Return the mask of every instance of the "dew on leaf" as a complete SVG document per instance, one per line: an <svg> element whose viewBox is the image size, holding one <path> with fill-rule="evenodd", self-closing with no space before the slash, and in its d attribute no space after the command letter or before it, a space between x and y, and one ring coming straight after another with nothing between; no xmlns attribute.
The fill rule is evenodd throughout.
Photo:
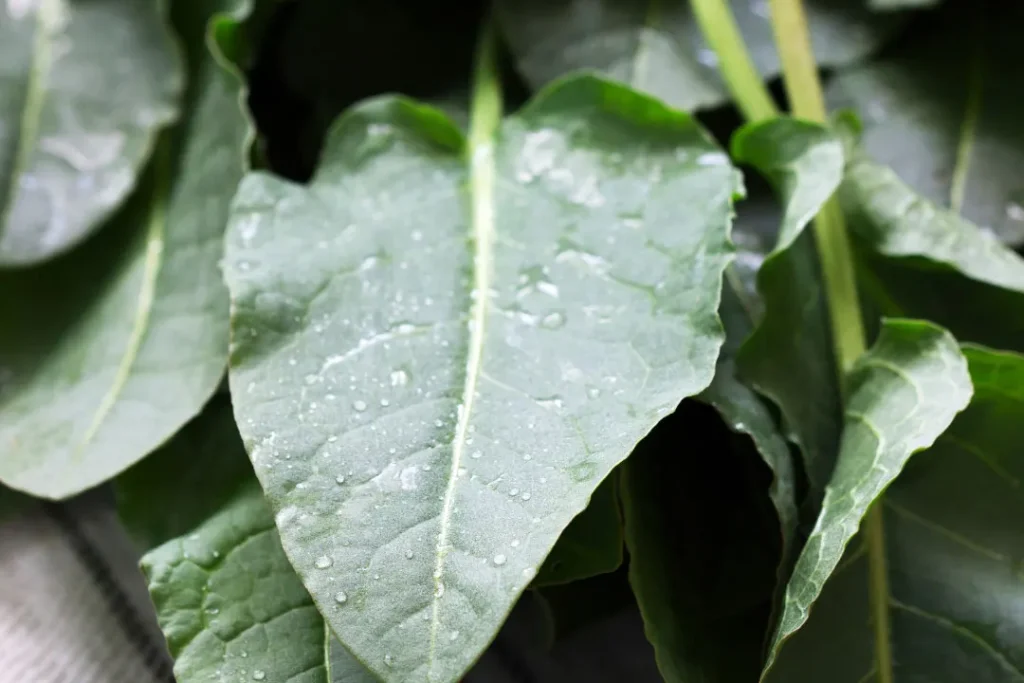
<svg viewBox="0 0 1024 683"><path fill-rule="evenodd" d="M493 557L493 562L495 566L503 566L507 561L507 557L503 554L498 554Z"/></svg>
<svg viewBox="0 0 1024 683"><path fill-rule="evenodd" d="M317 569L326 569L330 568L333 564L333 560L327 556L321 556L315 561L315 565Z"/></svg>

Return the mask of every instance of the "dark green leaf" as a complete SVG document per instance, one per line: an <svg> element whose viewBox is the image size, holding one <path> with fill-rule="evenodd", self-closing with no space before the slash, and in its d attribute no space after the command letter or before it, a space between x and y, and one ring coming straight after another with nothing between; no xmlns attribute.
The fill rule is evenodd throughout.
<svg viewBox="0 0 1024 683"><path fill-rule="evenodd" d="M721 105L730 99L717 71L715 53L706 46L687 0L498 0L496 16L523 76L535 89L577 69L596 69L615 79L664 100L667 104L687 111ZM850 0L816 0L809 3L808 12L818 63L823 66L838 66L862 59L882 44L898 24L898 17L874 14ZM757 68L766 78L777 75L780 69L771 26L768 0L735 0L730 3Z"/></svg>
<svg viewBox="0 0 1024 683"><path fill-rule="evenodd" d="M927 8L938 5L941 0L867 0L870 8L874 10L882 11L886 11Z"/></svg>
<svg viewBox="0 0 1024 683"><path fill-rule="evenodd" d="M686 401L675 414L664 420L638 447L623 468L623 498L630 563L630 580L644 618L647 636L654 647L660 671L668 683L687 683L700 680L741 683L757 679L782 555L782 535L768 490L774 477L755 451L750 440L733 432L733 425L723 425L709 407Z"/></svg>
<svg viewBox="0 0 1024 683"><path fill-rule="evenodd" d="M821 514L798 560L786 593L784 608L772 642L766 681L822 680L814 677L798 678L789 670L795 661L785 642L806 623L813 607L817 615L819 597L830 578L845 578L839 563L871 505L901 472L911 455L932 445L969 401L972 391L966 360L950 334L929 323L905 320L886 320L875 346L858 361L849 377L845 419L836 466L825 493ZM884 680L893 680L875 670L872 675L871 662L852 671L845 661L864 652L863 648L847 651L837 643L829 643L825 652L821 649L797 658L806 667L817 661L830 662L830 680ZM864 616L872 595L866 589L841 604L822 607L823 612L839 609L839 619L866 634L870 660L870 624ZM879 590L878 582L871 582L872 590Z"/></svg>
<svg viewBox="0 0 1024 683"><path fill-rule="evenodd" d="M803 230L840 185L843 169L843 150L838 138L819 125L783 118L741 128L732 141L733 158L756 167L778 189L785 207L775 250L767 257L758 274L758 288L764 300L766 316L740 350L737 360L741 375L779 406L790 437L801 447L811 490L811 506L817 506L834 463L840 417L838 377L833 357L830 325L812 235Z"/></svg>
<svg viewBox="0 0 1024 683"><path fill-rule="evenodd" d="M862 534L851 542L803 628L784 646L771 678L792 683L827 680L839 683L886 679L878 672L889 669L897 681L922 680L945 683L973 680L1019 682L1024 664L1019 568L1022 544L1019 522L1024 516L1020 485L1024 470L1018 447L1024 437L1024 422L1020 418L1024 402L1024 359L1017 355L968 347L964 349L974 386L973 401L928 452L914 457L898 480L886 491L883 510L885 551L882 555L886 581L880 588L892 659L879 658L868 610L869 567Z"/></svg>
<svg viewBox="0 0 1024 683"><path fill-rule="evenodd" d="M710 382L723 333L716 312L726 262L732 197L740 189L736 170L690 118L615 84L583 76L557 85L503 124L491 158L489 137L468 147L457 129L434 110L392 97L373 101L344 116L333 130L318 174L308 189L255 173L243 183L231 222L226 271L233 301L232 393L237 417L256 471L275 509L285 548L337 635L378 675L390 681L456 681L483 650L566 526L583 508L597 486L659 419ZM333 610L333 595L341 589L353 597L344 609Z"/></svg>
<svg viewBox="0 0 1024 683"><path fill-rule="evenodd" d="M851 148L840 196L862 251L860 276L868 293L888 315L904 315L930 319L950 329L959 339L1007 349L1024 349L1024 273L1024 259L1000 243L993 235L957 215L922 198L897 177L893 171L868 159L861 151Z"/></svg>
<svg viewBox="0 0 1024 683"><path fill-rule="evenodd" d="M0 265L23 265L41 262L76 245L119 207L136 184L140 170L149 157L158 131L176 118L183 84L182 66L162 9L165 3L155 0L115 1L23 0L0 4L0 216Z"/></svg>
<svg viewBox="0 0 1024 683"><path fill-rule="evenodd" d="M0 312L7 331L0 339L0 363L8 372L0 392L0 480L10 486L43 497L62 498L96 485L125 469L173 435L214 393L225 368L228 342L228 298L218 269L230 200L244 169L251 127L240 103L244 84L222 55L212 55L205 44L207 22L214 10L225 6L239 16L248 11L243 0L220 3L175 3L175 22L187 48L191 78L185 121L164 135L142 185L110 225L83 247L43 267L0 275ZM233 20L226 17L218 21L227 30ZM217 34L228 41L233 35L224 29ZM232 50L237 46L223 43L219 49Z"/></svg>
<svg viewBox="0 0 1024 683"><path fill-rule="evenodd" d="M618 475L614 472L598 486L586 508L569 523L538 572L532 585L540 587L569 583L616 571L621 565L623 560L623 535L618 493Z"/></svg>
<svg viewBox="0 0 1024 683"><path fill-rule="evenodd" d="M976 224L990 228L1002 239L1015 244L1024 243L1024 126L1024 101L1017 86L1024 59L1020 44L1020 27L1024 21L1024 7L1019 3L966 3L950 3L950 8L883 59L841 72L829 87L829 99L835 106L855 108L864 118L863 148L871 159L893 169L902 180L929 201L960 214Z"/></svg>

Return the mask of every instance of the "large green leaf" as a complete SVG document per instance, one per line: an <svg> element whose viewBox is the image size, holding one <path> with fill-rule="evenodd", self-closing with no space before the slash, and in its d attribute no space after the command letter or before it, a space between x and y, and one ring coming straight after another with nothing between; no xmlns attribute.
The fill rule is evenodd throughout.
<svg viewBox="0 0 1024 683"><path fill-rule="evenodd" d="M570 520L583 510L596 487L660 418L709 383L723 335L716 311L729 248L730 207L740 179L726 157L689 117L624 87L590 76L561 82L502 125L497 135L496 85L485 78L477 97L470 144L438 111L396 98L376 99L351 111L335 125L313 184L302 188L259 173L245 179L234 208L225 267L234 306L230 381L237 419L263 487L275 509L285 549L338 636L373 672L389 681L456 681L485 647ZM352 597L343 609L332 609L338 589Z"/></svg>
<svg viewBox="0 0 1024 683"><path fill-rule="evenodd" d="M39 268L0 275L0 312L6 331L0 339L0 362L10 373L0 390L0 482L39 496L61 498L94 486L123 470L174 434L213 395L225 368L228 343L228 297L220 277L223 233L232 196L245 167L251 128L242 106L243 82L219 52L239 49L228 18L219 19L221 43L206 49L207 23L214 11L226 6L240 16L246 12L244 0L219 3L176 3L174 19L188 49L191 78L186 118L178 128L165 134L144 181L129 203L97 237L70 254Z"/></svg>
<svg viewBox="0 0 1024 683"><path fill-rule="evenodd" d="M1024 516L1020 485L1024 470L1018 447L1024 437L1021 415L1024 408L1024 359L1017 355L969 347L964 349L974 386L972 403L927 452L912 459L903 474L886 492L882 514L885 545L879 566L886 581L874 584L882 605L890 656L879 655L868 607L869 564L862 535L852 541L816 603L807 624L786 643L770 678L795 683L826 680L842 683L869 680L956 682L970 680L1019 682L1024 665L1022 599L1019 569L1022 546L1020 521Z"/></svg>
<svg viewBox="0 0 1024 683"><path fill-rule="evenodd" d="M795 567L786 594L784 606L772 643L767 672L768 681L796 681L786 668L793 664L785 643L808 619L830 577L843 576L839 561L872 504L901 472L911 455L931 446L969 402L973 388L966 361L951 334L927 322L892 319L885 321L874 347L859 359L849 377L844 423L836 466L825 493L822 510ZM841 607L841 619L866 632L872 628L867 618L858 623L874 599L866 586L863 591ZM829 680L874 680L867 667L858 668L856 676L850 679L841 659L833 659ZM854 656L862 651L844 653L839 643L828 643L836 657ZM828 660L820 648L813 657L803 656L804 662ZM873 537L869 544L884 543L879 531L869 530ZM874 576L870 584L870 592L881 590L882 585ZM886 628L876 617L872 623L876 631ZM879 563L879 554L872 549L872 562ZM877 680L893 680L880 675ZM777 658L779 666L771 668Z"/></svg>
<svg viewBox="0 0 1024 683"><path fill-rule="evenodd" d="M630 580L663 678L670 683L687 683L700 680L741 683L757 679L783 552L783 537L770 495L775 475L765 466L748 436L735 433L734 426L718 420L711 408L687 401L671 416L665 419L638 447L623 468L623 498L630 563Z"/></svg>
<svg viewBox="0 0 1024 683"><path fill-rule="evenodd" d="M147 552L142 561L161 625L175 660L174 672L179 683L243 680L314 683L368 683L374 680L344 649L327 642L324 622L282 550L269 506L265 503L235 426L228 400L218 400L188 425L169 444L117 478L118 507L122 520Z"/></svg>
<svg viewBox="0 0 1024 683"><path fill-rule="evenodd" d="M959 339L1007 349L1024 350L1024 316L1019 315L1024 305L1024 260L991 234L953 212L933 204L913 191L890 169L875 162L851 145L840 197L861 250L861 278L866 290L887 314L912 316L935 321L949 329Z"/></svg>
<svg viewBox="0 0 1024 683"><path fill-rule="evenodd" d="M536 88L577 69L596 69L615 79L653 95L678 108L689 111L727 103L730 98L719 75L715 53L707 47L687 0L498 0L495 13L520 70L529 84ZM874 14L850 0L815 0L807 6L817 62L823 66L837 66L863 59L889 37L900 20L895 16ZM734 0L730 4L757 69L767 78L780 73L767 0Z"/></svg>
<svg viewBox="0 0 1024 683"><path fill-rule="evenodd" d="M157 132L176 118L184 82L182 65L159 0L35 0L0 4L0 265L23 265L43 261L76 245L120 206L137 182L140 170L150 155Z"/></svg>
<svg viewBox="0 0 1024 683"><path fill-rule="evenodd" d="M820 500L835 460L841 414L837 372L834 360L828 312L812 236L805 228L841 183L843 169L843 148L838 138L819 125L788 118L780 118L744 127L733 137L732 154L738 161L754 166L777 188L784 207L777 244L758 271L757 282L766 309L764 318L738 352L737 361L741 375L779 406L790 437L800 446L810 487L812 509Z"/></svg>
<svg viewBox="0 0 1024 683"><path fill-rule="evenodd" d="M1024 17L1024 5L1009 2L987 10L988 2L954 3L885 58L841 72L830 85L828 97L835 106L855 108L864 118L863 147L870 158L893 169L902 180L929 201L959 213L972 222L989 228L1003 239L1016 244L1024 243L1024 128L1018 124L1024 116L1024 98L1019 97L1019 74L1024 67L1019 34Z"/></svg>

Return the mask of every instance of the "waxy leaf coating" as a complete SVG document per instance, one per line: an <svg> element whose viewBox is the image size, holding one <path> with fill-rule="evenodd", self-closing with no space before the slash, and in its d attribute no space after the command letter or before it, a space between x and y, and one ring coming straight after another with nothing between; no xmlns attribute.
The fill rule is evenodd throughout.
<svg viewBox="0 0 1024 683"><path fill-rule="evenodd" d="M102 224L127 199L151 153L158 131L177 117L184 83L183 66L160 0L14 0L0 3L0 266L34 264L66 251Z"/></svg>
<svg viewBox="0 0 1024 683"><path fill-rule="evenodd" d="M825 492L821 512L795 567L786 592L784 606L772 641L765 681L792 681L783 668L773 669L772 663L785 657L788 639L806 623L829 578L843 571L839 563L870 507L903 470L911 455L931 446L970 401L972 386L966 360L949 333L927 322L892 319L885 321L875 346L860 358L849 376L843 428L836 466ZM852 608L864 612L864 603L871 604L872 596L864 590ZM886 625L875 620L874 629L886 629Z"/></svg>
<svg viewBox="0 0 1024 683"><path fill-rule="evenodd" d="M130 201L103 231L81 248L41 267L0 274L0 311L8 331L0 337L0 365L4 370L0 391L0 482L40 497L63 498L94 486L123 471L169 438L199 411L216 389L225 369L228 343L228 298L219 267L230 200L246 166L251 127L241 101L243 86L240 76L206 45L208 20L223 5L178 3L174 19L188 49L191 78L186 116L177 128L164 134L146 177ZM229 4L240 17L248 11L245 2Z"/></svg>
<svg viewBox="0 0 1024 683"><path fill-rule="evenodd" d="M710 382L723 333L716 312L729 246L732 197L740 191L738 174L691 118L623 87L590 76L556 84L496 130L499 112L492 99L476 105L470 143L437 111L397 98L374 99L341 117L330 136L317 174L308 188L253 173L242 184L229 230L226 272L232 299L231 387L236 416L258 476L274 509L285 549L337 636L371 670L386 681L457 681L485 648L559 536L600 483L659 419Z"/></svg>

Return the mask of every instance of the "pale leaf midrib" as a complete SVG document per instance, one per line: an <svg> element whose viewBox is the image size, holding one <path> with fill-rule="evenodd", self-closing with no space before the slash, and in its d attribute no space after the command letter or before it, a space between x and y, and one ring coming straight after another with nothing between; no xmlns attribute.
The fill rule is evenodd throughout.
<svg viewBox="0 0 1024 683"><path fill-rule="evenodd" d="M120 395L130 375L148 329L156 292L156 285L161 266L167 219L167 201L170 183L171 157L169 142L166 138L158 143L154 159L154 170L153 189L146 236L146 251L142 277L137 297L132 328L112 383L101 400L91 422L75 448L75 457L80 458L100 429Z"/></svg>
<svg viewBox="0 0 1024 683"><path fill-rule="evenodd" d="M493 255L495 235L494 204L495 180L494 137L500 117L501 100L495 65L493 36L487 31L481 41L471 112L470 131L467 146L473 253L473 285L466 372L452 446L451 464L440 513L433 578L434 588L431 606L427 663L427 679L431 679L437 652L437 638L440 627L440 602L444 592L444 568L449 542L451 520L458 480L480 377L493 270Z"/></svg>
<svg viewBox="0 0 1024 683"><path fill-rule="evenodd" d="M59 17L58 0L40 0L36 17L32 46L32 54L27 77L25 98L17 134L17 146L0 212L0 238L2 238L16 199L18 184L27 167L33 147L38 137L46 91L44 85L52 65L53 55L50 35Z"/></svg>
<svg viewBox="0 0 1024 683"><path fill-rule="evenodd" d="M660 0L649 0L643 23L638 34L637 50L634 56L629 86L641 91L646 91L646 77L649 66L650 56L645 32L655 30L660 20Z"/></svg>
<svg viewBox="0 0 1024 683"><path fill-rule="evenodd" d="M984 70L984 50L978 25L974 32L974 47L968 68L967 93L964 112L964 119L959 133L954 167L951 179L949 203L951 210L958 214L962 213L972 153L974 148L982 105Z"/></svg>

